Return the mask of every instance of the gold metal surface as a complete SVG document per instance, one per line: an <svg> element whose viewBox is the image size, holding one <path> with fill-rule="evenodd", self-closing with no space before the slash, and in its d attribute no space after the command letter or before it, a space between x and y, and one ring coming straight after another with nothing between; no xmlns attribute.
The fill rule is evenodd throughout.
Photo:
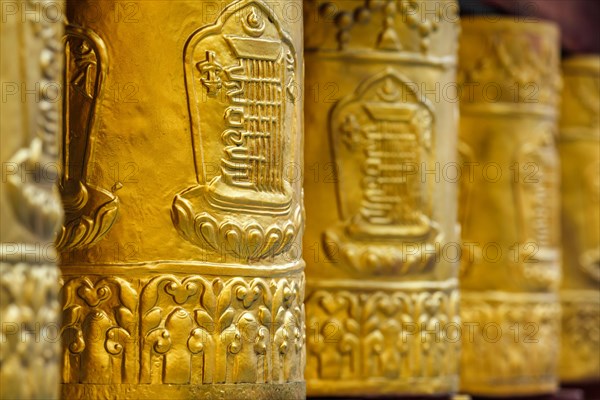
<svg viewBox="0 0 600 400"><path fill-rule="evenodd" d="M600 333L600 141L600 56L580 56L563 61L563 84L559 147L562 175L562 239L563 281L561 291L562 313L562 343L560 365L560 377L562 381L575 382L600 381Z"/></svg>
<svg viewBox="0 0 600 400"><path fill-rule="evenodd" d="M220 1L149 1L133 2L73 0L67 4L65 113L62 192L66 216L59 243L63 278L63 347L62 392L64 398L304 398L304 281L301 242L303 226L302 183L303 118L299 94L303 84L302 9L301 1L265 2L260 0Z"/></svg>
<svg viewBox="0 0 600 400"><path fill-rule="evenodd" d="M15 1L2 3L1 44L1 67L0 78L2 89L0 158L2 165L2 179L0 183L0 323L0 399L57 399L59 384L59 318L57 257L53 242L62 217L59 196L54 186L57 180L57 145L60 122L60 73L62 69L61 43L62 27L61 1Z"/></svg>
<svg viewBox="0 0 600 400"><path fill-rule="evenodd" d="M559 166L556 148L558 99L560 87L558 30L552 24L536 21L521 22L508 18L471 18L464 20L459 53L459 74L461 109L459 156L463 167L460 192L460 215L464 251L461 266L461 316L463 324L461 374L461 390L470 394L511 396L552 392L556 389L560 326L560 306L556 292L560 283L559 216Z"/></svg>
<svg viewBox="0 0 600 400"><path fill-rule="evenodd" d="M304 243L307 265L307 390L310 395L442 394L457 391L459 340L451 340L445 335L459 326L457 280L457 260L442 254L447 244L457 244L455 184L441 177L441 170L455 160L457 113L455 70L458 27L457 4L453 1L358 1L307 1L305 7L306 88L305 92L307 228Z"/></svg>

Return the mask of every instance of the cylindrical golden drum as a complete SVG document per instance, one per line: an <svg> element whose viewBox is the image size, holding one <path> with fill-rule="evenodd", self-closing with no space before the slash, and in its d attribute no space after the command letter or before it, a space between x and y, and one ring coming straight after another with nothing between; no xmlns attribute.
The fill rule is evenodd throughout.
<svg viewBox="0 0 600 400"><path fill-rule="evenodd" d="M600 56L577 56L563 62L563 92L559 147L562 175L562 242L563 280L561 292L562 314L562 342L560 368L561 381L575 383L600 381L600 289L600 113Z"/></svg>
<svg viewBox="0 0 600 400"><path fill-rule="evenodd" d="M537 21L522 22L508 18L482 17L464 19L459 54L459 77L461 100L459 156L463 164L459 199L463 246L461 266L461 315L463 326L462 339L461 390L472 394L510 396L547 393L556 390L560 326L560 307L556 291L560 283L559 166L556 147L557 125L557 108L560 86L559 63L559 34L555 25Z"/></svg>
<svg viewBox="0 0 600 400"><path fill-rule="evenodd" d="M303 128L302 102L299 96L303 81L302 6L301 1L269 2L258 0L221 1L145 1L137 2L72 0L67 7L69 23L65 39L66 65L63 198L66 216L59 242L63 280L63 397L73 398L268 398L295 399L304 397L304 263L301 257L303 211L301 187Z"/></svg>
<svg viewBox="0 0 600 400"><path fill-rule="evenodd" d="M455 85L458 14L456 1L318 1L308 1L305 6L306 85L304 103L307 128L305 161L307 166L305 178L307 225L304 242L307 265L307 390L310 395L398 395L451 393L458 388L459 326L457 280L456 184L443 175L456 172L455 158L458 102Z"/></svg>
<svg viewBox="0 0 600 400"><path fill-rule="evenodd" d="M55 187L59 173L57 166L57 146L61 115L60 106L62 60L63 2L38 0L1 2L1 68L2 104L0 108L0 121L2 178L0 182L0 324L0 399L56 399L58 395L60 370L60 347L57 256L53 242L62 217L60 199Z"/></svg>

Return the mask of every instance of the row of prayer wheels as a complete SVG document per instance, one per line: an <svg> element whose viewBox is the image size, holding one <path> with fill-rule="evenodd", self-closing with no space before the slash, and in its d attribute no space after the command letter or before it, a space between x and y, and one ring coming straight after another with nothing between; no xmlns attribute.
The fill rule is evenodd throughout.
<svg viewBox="0 0 600 400"><path fill-rule="evenodd" d="M508 397L555 393L560 383L600 382L600 57L586 55L561 61L559 31L551 22L470 16L460 20L456 0L296 0L74 1L22 0L2 3L1 292L0 397L9 399L52 398L212 399L263 398L297 399L311 396L450 396L456 393Z"/></svg>

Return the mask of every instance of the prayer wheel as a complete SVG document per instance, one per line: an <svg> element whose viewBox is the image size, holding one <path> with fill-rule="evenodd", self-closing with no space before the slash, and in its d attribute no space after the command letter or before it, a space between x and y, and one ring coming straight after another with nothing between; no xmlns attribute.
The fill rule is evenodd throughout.
<svg viewBox="0 0 600 400"><path fill-rule="evenodd" d="M460 111L459 156L463 172L460 185L459 208L463 246L461 265L461 311L462 325L461 391L482 396L513 396L552 393L556 390L560 326L560 304L556 293L560 283L560 170L556 146L558 106L561 81L559 71L560 46L558 30L553 24L539 21L520 21L507 17L473 17L463 20L459 54Z"/></svg>
<svg viewBox="0 0 600 400"><path fill-rule="evenodd" d="M600 185L600 86L600 56L577 56L564 61L562 65L564 82L560 123L559 148L562 176L561 202L562 206L562 261L563 281L560 292L562 308L562 343L559 368L561 381L569 383L600 383L600 331Z"/></svg>
<svg viewBox="0 0 600 400"><path fill-rule="evenodd" d="M301 184L303 141L302 101L299 96L303 81L302 2L296 1L271 3L260 0L218 1L158 1L138 2L73 0L67 3L65 112L62 193L66 219L57 243L61 252L63 325L62 393L65 398L100 397L139 398L268 398L295 399L304 397L304 266L300 247L304 222Z"/></svg>
<svg viewBox="0 0 600 400"><path fill-rule="evenodd" d="M459 255L455 171L458 103L456 93L456 53L459 27L457 3L453 1L308 1L305 6L306 85L305 90L306 152L305 188L307 219L304 249L307 266L307 390L310 396L446 395L458 389L459 328L457 277Z"/></svg>
<svg viewBox="0 0 600 400"><path fill-rule="evenodd" d="M2 178L0 182L0 323L0 399L57 399L59 394L60 358L60 308L58 292L59 280L54 238L62 220L62 210L56 185L58 176L58 145L61 115L61 94L63 11L62 1L2 1L1 46L1 66L2 104L0 110L0 158L2 165Z"/></svg>

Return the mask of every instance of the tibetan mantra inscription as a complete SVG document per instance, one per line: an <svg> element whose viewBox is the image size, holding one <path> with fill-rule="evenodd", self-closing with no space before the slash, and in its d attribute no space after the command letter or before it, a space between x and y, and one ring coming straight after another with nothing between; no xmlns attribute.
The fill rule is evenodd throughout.
<svg viewBox="0 0 600 400"><path fill-rule="evenodd" d="M459 343L444 336L459 326L457 279L458 261L442 256L447 243L457 243L455 185L426 172L455 161L458 104L434 96L436 83L446 84L455 81L458 26L457 3L453 1L306 1L304 14L306 64L305 114L307 126L305 191L308 223L304 243L307 265L307 390L310 396L342 395L347 396L446 394L458 391Z"/></svg>
<svg viewBox="0 0 600 400"><path fill-rule="evenodd" d="M304 264L301 251L304 218L301 187L303 119L299 90L303 80L302 24L285 17L284 2L270 3L257 0L217 3L206 1L157 1L136 3L132 24L116 22L113 11L123 6L117 1L95 2L93 15L88 1L70 2L67 7L69 22L65 35L66 79L62 193L67 217L58 243L61 250L63 327L62 395L66 398L97 397L144 398L261 398L300 399L305 396ZM294 6L301 16L302 1L285 2L286 7Z"/></svg>

